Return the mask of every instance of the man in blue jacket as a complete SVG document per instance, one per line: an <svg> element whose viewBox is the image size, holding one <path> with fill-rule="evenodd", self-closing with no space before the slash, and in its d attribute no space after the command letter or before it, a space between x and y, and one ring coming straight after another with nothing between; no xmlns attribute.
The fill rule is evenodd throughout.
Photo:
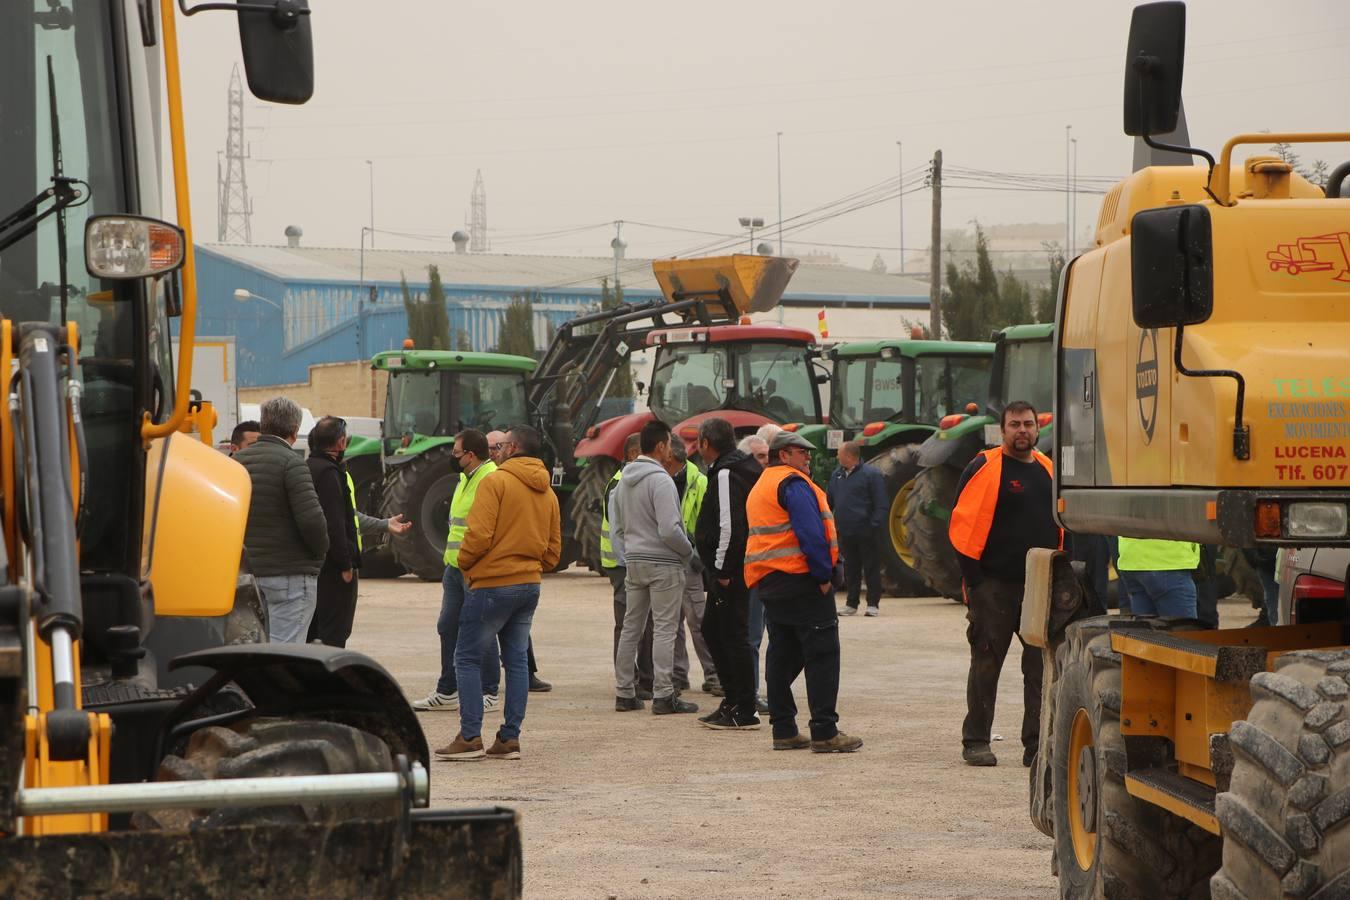
<svg viewBox="0 0 1350 900"><path fill-rule="evenodd" d="M879 539L885 528L889 506L884 477L877 468L862 465L859 445L855 442L846 442L840 446L837 455L839 465L829 479L827 491L830 506L835 515L841 554L843 558L847 593L846 605L839 610L839 615L855 615L859 607L862 584L865 577L867 593L867 616L878 616L881 590Z"/></svg>

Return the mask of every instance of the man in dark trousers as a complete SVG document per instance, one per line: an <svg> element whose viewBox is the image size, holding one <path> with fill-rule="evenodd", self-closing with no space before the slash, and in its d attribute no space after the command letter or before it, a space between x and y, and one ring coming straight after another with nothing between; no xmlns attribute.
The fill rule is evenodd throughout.
<svg viewBox="0 0 1350 900"><path fill-rule="evenodd" d="M841 553L843 557L847 592L846 605L838 611L838 615L855 615L859 608L862 585L865 576L867 595L867 616L878 616L882 591L880 565L879 541L885 527L889 506L884 477L876 467L862 465L859 445L855 442L845 442L838 450L838 466L828 481L827 494L831 508L835 513Z"/></svg>
<svg viewBox="0 0 1350 900"><path fill-rule="evenodd" d="M839 731L836 707L840 672L839 628L833 598L833 570L839 555L834 518L825 493L810 480L812 444L793 432L781 431L769 444L769 464L746 499L749 534L745 559L745 579L764 606L769 642L764 675L775 750L810 749L814 752L852 752L862 748L862 740ZM798 733L792 684L804 669L810 715L810 738Z"/></svg>
<svg viewBox="0 0 1350 900"><path fill-rule="evenodd" d="M981 452L965 469L958 484L958 498L949 523L949 534L962 571L971 657L967 689L968 712L962 729L963 759L972 766L995 766L998 760L989 747L999 675L1014 634L1018 635L1025 578L1025 557L1030 548L1060 548L1064 538L1053 517L1053 464L1034 448L1039 433L1036 410L1026 401L1013 401L1004 409L1001 422L1002 446ZM1022 642L1022 668L1024 680L1023 765L1029 767L1038 747L1042 672L1042 655Z"/></svg>
<svg viewBox="0 0 1350 900"><path fill-rule="evenodd" d="M743 567L748 530L745 503L763 468L751 457L735 448L735 433L730 422L717 416L703 420L699 429L699 453L709 465L707 490L695 526L695 546L705 568L709 589L702 629L725 695L719 708L698 721L712 729L757 729L762 725L756 711L753 677L753 660L748 627L749 591L744 579Z"/></svg>

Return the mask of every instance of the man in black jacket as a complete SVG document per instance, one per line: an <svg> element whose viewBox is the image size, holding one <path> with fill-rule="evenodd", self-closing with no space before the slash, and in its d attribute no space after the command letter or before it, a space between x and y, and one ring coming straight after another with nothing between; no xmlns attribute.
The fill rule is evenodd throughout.
<svg viewBox="0 0 1350 900"><path fill-rule="evenodd" d="M318 640L330 646L344 647L351 632L356 602L361 546L355 510L348 485L348 475L341 458L347 442L346 423L342 418L327 416L318 421L308 436L309 452L308 464L319 502L324 512L329 539L328 550L318 575L316 611L308 632L308 641Z"/></svg>
<svg viewBox="0 0 1350 900"><path fill-rule="evenodd" d="M763 469L755 459L735 449L735 435L731 423L715 416L700 423L698 452L711 466L708 472L708 486L695 528L695 547L704 565L709 587L702 629L726 695L719 709L698 721L713 729L757 729L761 723L756 711L752 651L749 641L748 618L749 594L742 571L748 534L745 500Z"/></svg>
<svg viewBox="0 0 1350 900"><path fill-rule="evenodd" d="M304 642L315 609L318 574L329 547L328 525L316 494L309 469L293 449L301 419L301 409L286 397L277 397L263 403L261 410L261 435L254 444L234 457L248 471L253 487L245 534L245 548L269 613L269 639L275 642Z"/></svg>

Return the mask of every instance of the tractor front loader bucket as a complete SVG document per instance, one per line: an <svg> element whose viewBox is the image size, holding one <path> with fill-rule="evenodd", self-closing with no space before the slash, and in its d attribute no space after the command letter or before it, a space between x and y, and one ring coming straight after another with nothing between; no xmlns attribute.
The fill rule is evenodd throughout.
<svg viewBox="0 0 1350 900"><path fill-rule="evenodd" d="M455 810L412 810L410 816L383 820L355 820L324 824L269 824L176 831L136 831L0 838L0 896L15 898L107 897L170 898L324 897L369 899L414 897L515 899L522 894L522 856L517 814L505 808Z"/></svg>
<svg viewBox="0 0 1350 900"><path fill-rule="evenodd" d="M689 296L718 294L724 290L739 314L768 311L776 307L798 265L798 260L791 258L735 254L730 256L653 261L653 272L667 301L676 302Z"/></svg>

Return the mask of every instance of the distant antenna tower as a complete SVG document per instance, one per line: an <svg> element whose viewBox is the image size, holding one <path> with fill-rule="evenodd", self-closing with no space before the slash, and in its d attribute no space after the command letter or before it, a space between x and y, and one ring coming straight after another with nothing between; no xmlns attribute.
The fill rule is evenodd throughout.
<svg viewBox="0 0 1350 900"><path fill-rule="evenodd" d="M244 110L243 91L237 63L232 70L228 93L228 126L225 152L218 156L218 240L222 242L239 242L251 244L251 220L252 206L247 189L245 162L248 156L244 141Z"/></svg>
<svg viewBox="0 0 1350 900"><path fill-rule="evenodd" d="M487 231L487 205L486 192L481 171L478 169L471 195L471 201L470 220L468 224L470 240L469 247L470 251L485 252L489 249Z"/></svg>

